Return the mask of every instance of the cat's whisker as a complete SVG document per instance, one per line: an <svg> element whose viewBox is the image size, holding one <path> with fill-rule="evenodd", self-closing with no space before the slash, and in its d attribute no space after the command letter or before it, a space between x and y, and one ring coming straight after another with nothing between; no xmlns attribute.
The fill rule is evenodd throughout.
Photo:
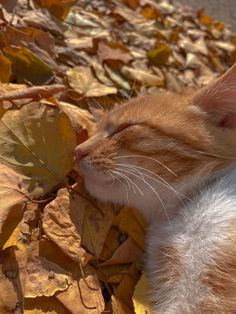
<svg viewBox="0 0 236 314"><path fill-rule="evenodd" d="M145 158L149 160L155 161L156 162L160 165L162 166L176 177L178 177L178 175L176 174L168 167L160 161L159 160L148 156L142 155L122 155L120 156L114 157L113 159L131 158Z"/></svg>
<svg viewBox="0 0 236 314"><path fill-rule="evenodd" d="M164 186L170 190L174 192L181 202L183 202L181 198L178 196L180 196L187 199L188 200L190 200L187 196L177 191L165 180L163 178L152 171L143 167L138 166L129 164L127 162L126 164L120 163L116 163L113 165L118 166L122 166L126 167L130 169L133 169L139 173L139 174L143 176L141 177L145 176L159 183ZM139 169L147 172L152 174L154 176L158 178L158 179L154 178L151 176L141 171L136 170ZM159 178L161 180L158 180Z"/></svg>
<svg viewBox="0 0 236 314"><path fill-rule="evenodd" d="M158 199L163 208L163 209L168 220L170 223L170 219L169 216L167 212L167 210L160 196L157 191L153 188L153 186L146 181L146 180L139 176L128 170L122 169L118 169L137 177L139 179L140 179L151 189Z"/></svg>
<svg viewBox="0 0 236 314"><path fill-rule="evenodd" d="M124 185L126 192L126 197L128 202L129 200L129 195L127 187L124 183L124 181L120 180L114 173L113 174L111 170L106 170L104 171L109 173L109 174L113 179L114 180L112 186L115 182L116 179L118 181L122 184L120 185Z"/></svg>
<svg viewBox="0 0 236 314"><path fill-rule="evenodd" d="M196 150L195 152L200 154L209 156L214 157L227 159L232 160L234 160L236 157L232 156L227 156L216 154L214 154L202 151Z"/></svg>
<svg viewBox="0 0 236 314"><path fill-rule="evenodd" d="M113 155L116 156L119 154L117 152L114 152L110 154L106 157L107 159L111 158L111 160Z"/></svg>
<svg viewBox="0 0 236 314"><path fill-rule="evenodd" d="M134 188L135 186L136 188L140 193L143 197L144 195L143 193L136 183L127 176L125 174L121 173L118 171L112 170L113 173L117 173L116 174L121 176L122 177L127 179L132 185L134 193L136 194L136 190ZM123 170L118 168L117 168L117 170Z"/></svg>

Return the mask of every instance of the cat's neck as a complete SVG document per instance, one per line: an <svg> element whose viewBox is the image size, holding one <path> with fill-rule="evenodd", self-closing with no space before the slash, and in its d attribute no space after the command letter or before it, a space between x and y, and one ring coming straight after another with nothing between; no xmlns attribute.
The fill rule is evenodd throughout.
<svg viewBox="0 0 236 314"><path fill-rule="evenodd" d="M201 185L223 174L225 170L229 166L215 165L211 167L208 166L204 169L198 172L198 174L185 179L184 183L177 181L174 185L166 184L160 184L152 185L154 191L149 190L151 189L146 186L142 187L142 190L150 196L146 196L144 200L140 195L130 199L130 206L133 206L139 209L142 213L146 220L148 225L152 224L154 222L159 221L170 220L183 206L187 204L201 187ZM230 167L235 167L231 165ZM148 202L146 201L148 198Z"/></svg>

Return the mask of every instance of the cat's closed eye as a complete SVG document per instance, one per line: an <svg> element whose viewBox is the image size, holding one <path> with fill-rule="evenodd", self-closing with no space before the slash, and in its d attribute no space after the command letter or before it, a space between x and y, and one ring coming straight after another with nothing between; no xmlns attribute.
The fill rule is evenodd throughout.
<svg viewBox="0 0 236 314"><path fill-rule="evenodd" d="M128 123L125 123L121 124L108 136L111 137L116 134L119 133L124 130L134 125L135 124Z"/></svg>

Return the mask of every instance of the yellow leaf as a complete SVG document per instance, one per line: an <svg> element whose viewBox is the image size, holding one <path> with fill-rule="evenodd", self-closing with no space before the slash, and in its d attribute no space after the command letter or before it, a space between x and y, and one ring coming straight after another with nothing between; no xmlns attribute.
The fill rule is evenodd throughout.
<svg viewBox="0 0 236 314"><path fill-rule="evenodd" d="M54 76L52 70L46 63L41 60L36 56L28 49L24 47L9 47L11 46L3 48L4 54L11 60L12 64L12 71L14 75L16 75L18 83L24 83L28 81L35 85L39 85L48 83L52 80Z"/></svg>
<svg viewBox="0 0 236 314"><path fill-rule="evenodd" d="M133 68L125 66L124 65L121 69L122 74L128 78L132 80L137 81L146 86L156 86L163 87L165 84L164 80L158 76L151 73L147 69L146 71L142 69Z"/></svg>
<svg viewBox="0 0 236 314"><path fill-rule="evenodd" d="M123 208L120 212L115 219L114 223L119 226L120 230L123 232L127 233L136 243L144 252L145 249L145 231L144 227L140 221L140 217L139 213L138 215L139 218L136 218L135 210L130 208Z"/></svg>
<svg viewBox="0 0 236 314"><path fill-rule="evenodd" d="M170 47L163 43L158 43L155 48L155 49L150 50L147 52L147 56L152 63L156 65L161 65L166 64L171 54L171 50Z"/></svg>
<svg viewBox="0 0 236 314"><path fill-rule="evenodd" d="M150 307L147 294L149 289L147 280L145 275L144 273L141 277L141 278L135 288L135 291L133 296L133 300L135 312L137 314L151 314L151 307Z"/></svg>
<svg viewBox="0 0 236 314"><path fill-rule="evenodd" d="M11 68L12 63L9 59L2 55L0 55L0 81L3 83L8 83L12 73Z"/></svg>
<svg viewBox="0 0 236 314"><path fill-rule="evenodd" d="M107 86L99 82L94 76L90 68L81 66L77 66L72 69L67 70L67 75L69 83L70 86L78 93L85 96L90 97L97 97L104 96L110 94L116 94L118 90L114 87Z"/></svg>
<svg viewBox="0 0 236 314"><path fill-rule="evenodd" d="M17 171L28 179L29 190L33 196L39 196L46 193L62 180L64 179L66 174L73 168L74 150L76 143L75 133L71 126L67 116L56 108L44 106L37 103L26 105L19 110L13 110L6 112L0 121L0 144L1 148L0 157L0 161Z"/></svg>

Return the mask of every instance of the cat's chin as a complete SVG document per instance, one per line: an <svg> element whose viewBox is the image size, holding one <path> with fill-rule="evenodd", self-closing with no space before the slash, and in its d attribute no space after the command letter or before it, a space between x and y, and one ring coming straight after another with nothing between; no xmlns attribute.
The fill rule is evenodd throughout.
<svg viewBox="0 0 236 314"><path fill-rule="evenodd" d="M98 180L98 179L85 177L84 180L85 185L86 189L91 196L94 197L100 201L105 202L109 202L123 205L121 199L122 201L122 192L120 191L118 186L113 186L116 185L116 184L108 179L107 181L103 180Z"/></svg>

